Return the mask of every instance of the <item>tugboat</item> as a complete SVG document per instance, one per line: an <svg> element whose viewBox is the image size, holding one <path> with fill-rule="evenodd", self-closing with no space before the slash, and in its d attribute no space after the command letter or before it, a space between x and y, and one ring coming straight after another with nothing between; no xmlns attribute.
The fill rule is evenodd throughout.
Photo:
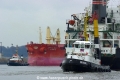
<svg viewBox="0 0 120 80"><path fill-rule="evenodd" d="M28 66L29 64L25 62L24 61L22 55L20 58L18 54L19 53L14 53L16 54L13 54L12 58L8 60L8 61L7 65L10 66Z"/></svg>
<svg viewBox="0 0 120 80"><path fill-rule="evenodd" d="M21 57L19 57L18 52L18 45L16 48L16 52L17 53L13 54L12 58L9 59L7 65L10 66L28 66L29 64L28 63L24 61L22 54Z"/></svg>
<svg viewBox="0 0 120 80"><path fill-rule="evenodd" d="M73 48L69 47L66 48L67 55L65 60L63 60L62 64L61 62L61 67L63 70L63 72L67 72L71 71L76 72L111 72L110 66L105 66L101 65L101 52L99 42L98 24L98 16L96 10L93 15L94 27L94 43L91 41L87 41L87 37L85 36L80 40L86 40L84 41L75 41L73 44L74 47ZM85 30L83 31L86 31L86 27ZM86 34L86 32L83 33Z"/></svg>
<svg viewBox="0 0 120 80"><path fill-rule="evenodd" d="M109 72L111 71L109 66L102 66L101 64L101 60L97 58L96 54L97 54L94 47L96 45L89 41L76 41L73 43L74 47L72 51L73 52L70 52L67 56L65 60L64 59L61 65L61 66L63 70L63 72L67 72L71 71L78 72L96 72L94 71L99 72Z"/></svg>

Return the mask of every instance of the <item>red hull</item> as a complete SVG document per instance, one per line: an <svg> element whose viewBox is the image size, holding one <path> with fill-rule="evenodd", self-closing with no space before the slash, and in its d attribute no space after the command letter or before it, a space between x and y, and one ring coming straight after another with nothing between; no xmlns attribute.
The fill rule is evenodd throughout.
<svg viewBox="0 0 120 80"><path fill-rule="evenodd" d="M28 53L28 63L32 66L59 66L61 62L62 62L65 57L65 51L64 44L30 44L26 45L26 46Z"/></svg>

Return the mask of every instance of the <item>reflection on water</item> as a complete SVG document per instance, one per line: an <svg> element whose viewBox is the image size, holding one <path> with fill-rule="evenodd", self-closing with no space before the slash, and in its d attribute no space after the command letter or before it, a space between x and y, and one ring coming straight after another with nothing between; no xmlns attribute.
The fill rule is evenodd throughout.
<svg viewBox="0 0 120 80"><path fill-rule="evenodd" d="M120 74L120 71L104 72L99 72L101 73L95 72L91 72L93 73L89 72L75 73L70 72L68 73L63 73L61 68L57 66L14 66L0 65L0 80L59 80L57 79L62 80L120 80L119 78Z"/></svg>

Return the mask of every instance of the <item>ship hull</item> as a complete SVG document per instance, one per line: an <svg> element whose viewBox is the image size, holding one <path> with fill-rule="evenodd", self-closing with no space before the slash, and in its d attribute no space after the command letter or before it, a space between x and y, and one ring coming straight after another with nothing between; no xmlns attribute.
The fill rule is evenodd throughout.
<svg viewBox="0 0 120 80"><path fill-rule="evenodd" d="M62 62L61 67L64 73L65 72L71 72L69 71L76 72L110 72L111 71L109 67L110 66L103 66L96 64L85 61L81 60L73 59L66 59Z"/></svg>
<svg viewBox="0 0 120 80"><path fill-rule="evenodd" d="M85 72L90 71L89 63L85 62L84 63L80 63L81 60L70 59L66 59L62 62L61 67L63 71L63 72L67 72L71 71L76 72Z"/></svg>
<svg viewBox="0 0 120 80"><path fill-rule="evenodd" d="M61 62L62 62L65 57L65 50L64 45L58 44L60 45L54 44L55 45L50 44L52 45L44 44L34 44L30 45L27 45L28 51L27 49L28 53L28 62L30 66L59 66ZM36 47L37 47L37 49L33 49ZM30 48L33 50L28 49Z"/></svg>
<svg viewBox="0 0 120 80"><path fill-rule="evenodd" d="M6 64L9 66L28 66L29 64L28 63L24 63L14 62L11 61Z"/></svg>
<svg viewBox="0 0 120 80"><path fill-rule="evenodd" d="M32 56L28 58L28 62L30 65L31 66L59 66L61 62L62 62L64 58L53 58L39 57L32 57Z"/></svg>
<svg viewBox="0 0 120 80"><path fill-rule="evenodd" d="M109 65L112 70L120 70L120 66L119 61L120 63L120 58L119 57L115 57L114 55L110 56L102 56L101 59L101 64L104 65Z"/></svg>

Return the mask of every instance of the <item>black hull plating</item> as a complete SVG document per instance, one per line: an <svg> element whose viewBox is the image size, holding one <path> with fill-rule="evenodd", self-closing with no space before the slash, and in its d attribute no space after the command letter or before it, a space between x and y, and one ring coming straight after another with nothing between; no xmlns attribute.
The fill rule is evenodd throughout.
<svg viewBox="0 0 120 80"><path fill-rule="evenodd" d="M62 62L61 67L63 71L63 72L67 72L71 71L76 72L110 72L111 71L109 67L110 66L102 66L88 62L80 60L74 59L66 59Z"/></svg>
<svg viewBox="0 0 120 80"><path fill-rule="evenodd" d="M14 62L10 62L6 64L9 66L28 66L30 64L26 63L18 63Z"/></svg>
<svg viewBox="0 0 120 80"><path fill-rule="evenodd" d="M112 70L120 70L120 58L119 57L111 56L102 56L101 59L101 64L104 65L109 65Z"/></svg>

